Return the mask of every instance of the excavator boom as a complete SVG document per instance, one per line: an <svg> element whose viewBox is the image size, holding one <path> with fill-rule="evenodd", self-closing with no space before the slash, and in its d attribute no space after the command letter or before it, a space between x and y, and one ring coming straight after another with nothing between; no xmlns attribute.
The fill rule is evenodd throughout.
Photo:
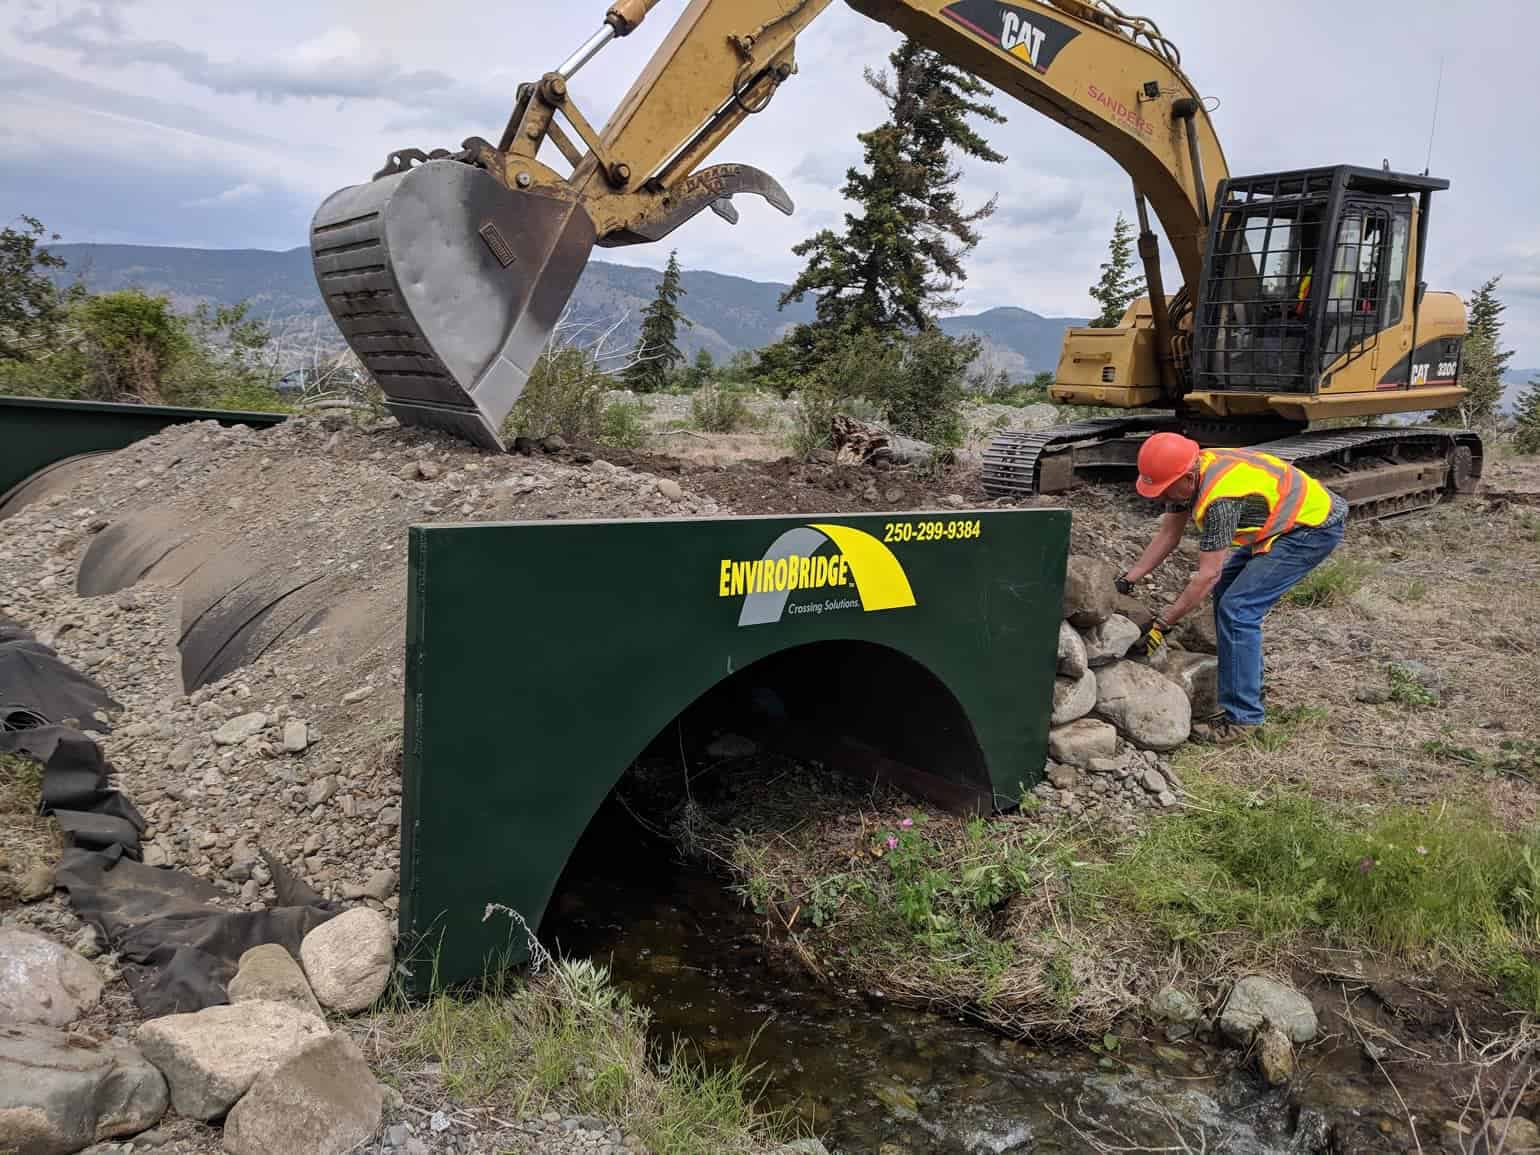
<svg viewBox="0 0 1540 1155"><path fill-rule="evenodd" d="M399 421L448 429L490 448L501 448L500 430L566 307L593 247L655 242L707 207L734 221L733 195L752 192L787 214L793 203L774 178L748 165L702 165L745 117L765 110L779 86L795 74L795 39L832 0L692 0L608 122L597 131L578 108L566 83L617 38L632 32L658 0L622 0L610 9L600 30L554 71L520 88L512 117L497 144L472 136L456 151L399 150L371 182L341 190L322 204L312 223L312 249L319 289L345 337L378 381ZM1096 144L1126 169L1160 220L1186 280L1198 278L1214 189L1227 173L1223 154L1198 95L1181 71L1177 52L1150 23L1129 18L1102 0L847 0L854 9L903 32ZM1151 234L1146 265L1159 277Z"/></svg>
<svg viewBox="0 0 1540 1155"><path fill-rule="evenodd" d="M1128 470L1140 439L1158 427L1179 427L1213 444L1262 444L1330 479L1356 509L1394 515L1470 489L1481 470L1481 442L1472 434L1428 429L1304 432L1317 419L1445 409L1459 403L1463 308L1452 294L1424 294L1430 195L1447 181L1344 165L1232 178L1201 97L1183 72L1178 51L1151 21L1126 15L1109 0L846 0L855 11L890 26L1096 145L1131 175L1148 293L1116 327L1069 331L1051 396L1064 403L1175 411L996 435L984 457L983 488L994 496L1051 491L1083 478ZM501 428L558 325L593 248L657 242L707 207L735 222L734 195L752 193L787 214L793 203L773 177L750 166L706 161L746 117L762 112L796 71L795 41L832 0L691 0L605 126L595 129L574 99L567 82L644 19L659 0L615 0L599 30L553 71L522 87L498 143L472 136L456 151L397 151L371 182L338 191L319 208L311 232L316 274L328 307L403 423L447 428L491 449L502 449ZM1168 299L1151 214L1159 221L1185 283Z"/></svg>

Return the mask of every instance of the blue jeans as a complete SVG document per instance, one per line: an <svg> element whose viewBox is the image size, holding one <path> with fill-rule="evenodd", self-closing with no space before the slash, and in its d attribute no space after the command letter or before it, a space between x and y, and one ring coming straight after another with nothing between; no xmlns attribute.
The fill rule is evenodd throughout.
<svg viewBox="0 0 1540 1155"><path fill-rule="evenodd" d="M1248 546L1235 550L1227 560L1214 590L1218 667L1218 704L1228 720L1243 724L1261 724L1265 718L1262 699L1263 666L1261 624L1268 610L1291 588L1333 551L1345 534L1345 520L1333 525L1316 528L1300 527L1276 540L1269 552L1255 555Z"/></svg>

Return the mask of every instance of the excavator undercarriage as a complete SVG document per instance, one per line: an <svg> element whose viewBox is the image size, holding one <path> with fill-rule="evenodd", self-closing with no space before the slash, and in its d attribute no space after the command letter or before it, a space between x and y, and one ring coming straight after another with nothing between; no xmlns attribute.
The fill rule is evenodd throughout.
<svg viewBox="0 0 1540 1155"><path fill-rule="evenodd" d="M1451 409L1465 396L1458 379L1466 318L1454 293L1429 293L1423 280L1431 195L1448 181L1344 165L1234 178L1206 110L1174 47L1151 21L1125 15L1108 0L846 0L859 13L888 24L1095 144L1131 174L1148 292L1115 327L1069 331L1051 399L1129 413L995 437L984 454L983 487L994 497L1019 497L1132 476L1139 443L1156 430L1177 429L1209 446L1254 445L1300 464L1349 500L1356 516L1391 517L1473 490L1482 470L1482 443L1473 433L1427 426L1342 427L1342 419ZM593 248L656 242L707 208L736 223L735 194L752 193L787 215L793 202L772 176L745 164L702 165L715 148L795 74L795 40L833 0L692 0L602 131L587 121L567 85L609 42L631 32L660 0L615 0L600 30L554 71L522 87L498 144L472 136L457 150L397 150L370 182L337 191L317 211L310 234L317 282L331 314L402 423L442 429L499 452L502 426L561 320ZM1167 297L1151 215L1158 219L1185 282Z"/></svg>
<svg viewBox="0 0 1540 1155"><path fill-rule="evenodd" d="M1300 466L1348 501L1354 519L1383 519L1428 508L1457 495L1475 493L1484 461L1481 438L1471 431L1431 427L1337 428L1292 431L1281 425L1265 436L1263 426L1184 422L1174 414L1152 416L1096 418L1035 431L998 433L984 453L983 488L994 498L1019 498L1064 492L1077 485L1132 480L1139 446L1151 434L1167 430L1183 432L1206 446L1251 446Z"/></svg>

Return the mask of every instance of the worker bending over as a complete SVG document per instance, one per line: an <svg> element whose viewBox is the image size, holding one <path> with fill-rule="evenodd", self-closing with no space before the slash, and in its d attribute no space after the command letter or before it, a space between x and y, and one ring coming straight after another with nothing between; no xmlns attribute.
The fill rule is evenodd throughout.
<svg viewBox="0 0 1540 1155"><path fill-rule="evenodd" d="M1138 561L1116 580L1120 592L1131 593L1134 583L1156 570L1178 546L1190 520L1199 531L1199 566L1178 598L1157 617L1146 638L1149 655L1158 655L1170 630L1213 592L1217 641L1219 714L1194 728L1195 739L1225 744L1242 739L1263 722L1261 624L1268 609L1333 551L1344 535L1348 503L1301 470L1270 454L1250 449L1201 449L1193 439L1164 431L1151 436L1139 450L1136 489L1141 496L1167 503L1158 531Z"/></svg>

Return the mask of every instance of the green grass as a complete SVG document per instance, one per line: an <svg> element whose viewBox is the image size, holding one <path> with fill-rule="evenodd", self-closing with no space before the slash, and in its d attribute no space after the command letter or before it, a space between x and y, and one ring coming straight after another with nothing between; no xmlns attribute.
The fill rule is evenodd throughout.
<svg viewBox="0 0 1540 1155"><path fill-rule="evenodd" d="M424 1006L394 1011L406 1030L401 1052L406 1059L439 1061L447 1093L462 1103L506 1103L521 1116L553 1108L569 1114L595 1115L638 1137L657 1155L735 1155L774 1148L789 1131L786 1113L763 1109L753 1085L756 1072L740 1063L707 1066L678 1039L664 1052L651 1050L646 1039L651 1014L613 985L607 970L585 960L564 960L526 984L500 972L472 996L436 995Z"/></svg>
<svg viewBox="0 0 1540 1155"><path fill-rule="evenodd" d="M8 812L23 813L35 808L39 797L43 775L43 764L33 759L11 754L0 754L0 809Z"/></svg>
<svg viewBox="0 0 1540 1155"><path fill-rule="evenodd" d="M1474 768L1485 778L1505 776L1540 782L1540 740L1513 738L1501 740L1494 752L1481 751L1440 738L1424 742L1421 747L1423 752L1434 757Z"/></svg>
<svg viewBox="0 0 1540 1155"><path fill-rule="evenodd" d="M1300 734L1326 721L1329 716L1328 710L1322 706L1302 705L1294 707L1267 709L1265 722L1251 738L1264 753L1275 753L1287 746Z"/></svg>
<svg viewBox="0 0 1540 1155"><path fill-rule="evenodd" d="M1286 598L1291 604L1311 608L1326 608L1345 604L1376 570L1371 563L1348 558L1336 558L1328 560L1313 570L1287 593Z"/></svg>
<svg viewBox="0 0 1540 1155"><path fill-rule="evenodd" d="M1423 684L1413 672L1403 667L1392 665L1388 671L1390 701L1417 708L1435 706L1440 702L1438 694Z"/></svg>
<svg viewBox="0 0 1540 1155"><path fill-rule="evenodd" d="M1305 795L1279 794L1264 799L1233 787L1195 788L1189 811L1155 825L1145 838L1106 868L1084 871L1077 890L1087 916L1126 917L1128 909L1150 920L1172 941L1201 947L1216 933L1239 932L1264 945L1281 945L1305 933L1319 934L1338 945L1369 948L1448 963L1504 986L1510 999L1527 1010L1540 1012L1540 832L1521 837L1501 832L1488 815L1475 808L1391 809L1359 825Z"/></svg>

